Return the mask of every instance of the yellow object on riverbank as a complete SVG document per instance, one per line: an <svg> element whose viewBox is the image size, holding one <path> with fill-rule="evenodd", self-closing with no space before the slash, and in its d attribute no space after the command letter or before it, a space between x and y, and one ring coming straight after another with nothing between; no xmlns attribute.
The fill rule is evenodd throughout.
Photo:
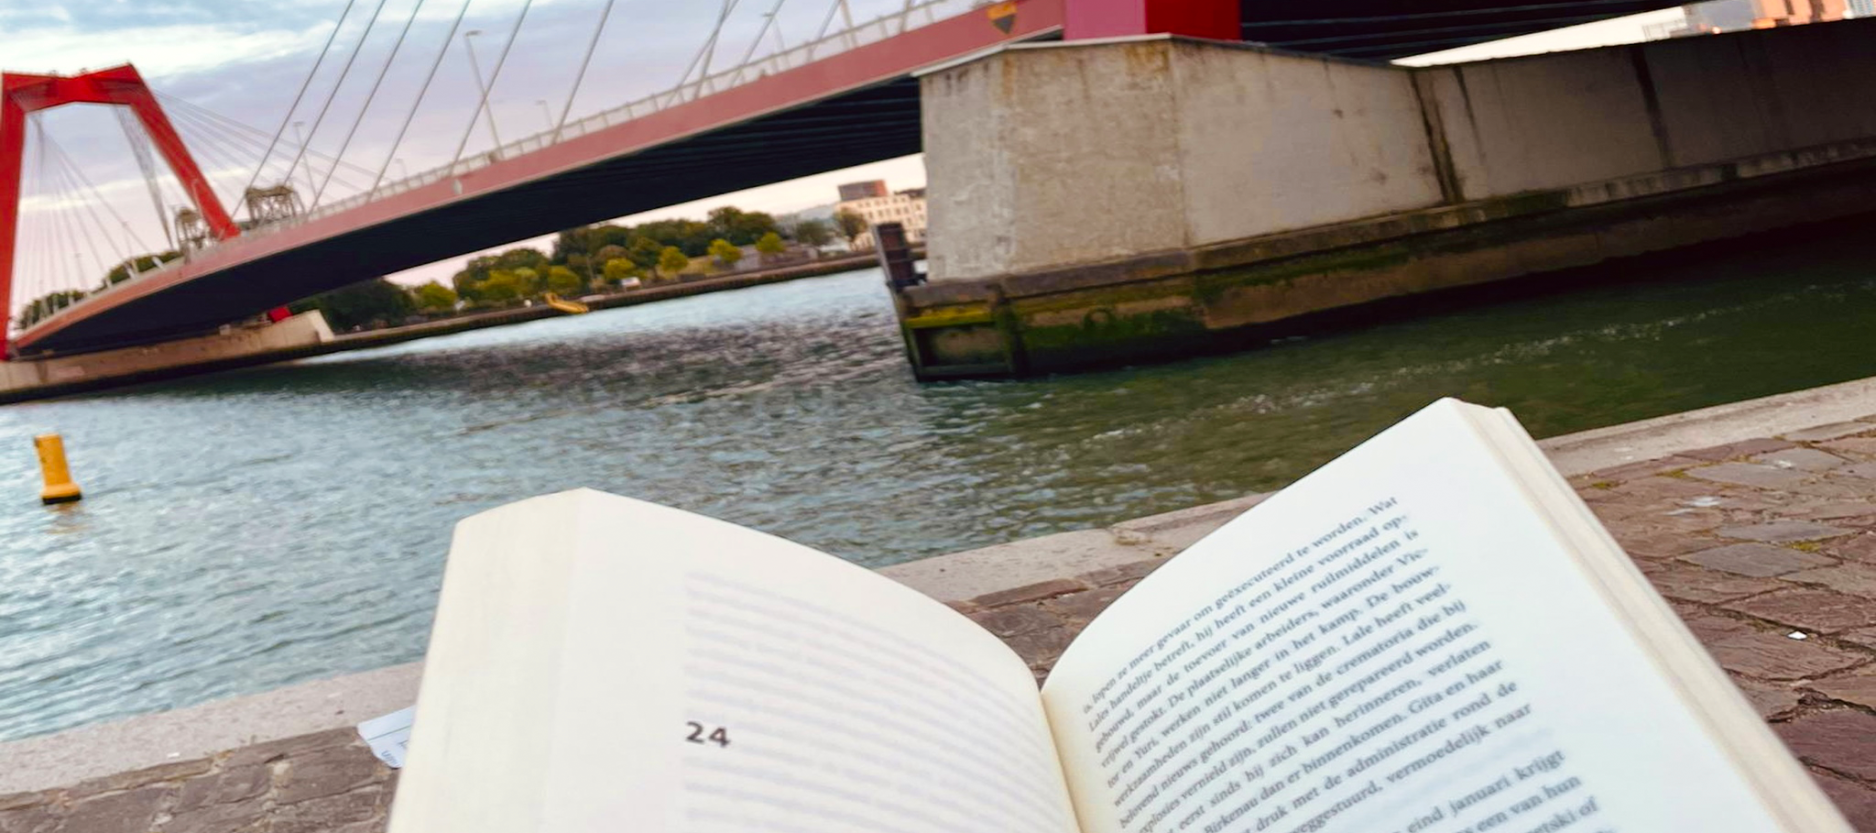
<svg viewBox="0 0 1876 833"><path fill-rule="evenodd" d="M61 436L57 434L46 434L35 437L35 446L40 462L45 485L42 491L42 503L47 505L78 501L82 496L81 490L71 477L64 450Z"/></svg>
<svg viewBox="0 0 1876 833"><path fill-rule="evenodd" d="M554 293L545 293L542 300L549 306L555 309L568 314L582 314L590 312L590 307L583 303L563 299Z"/></svg>

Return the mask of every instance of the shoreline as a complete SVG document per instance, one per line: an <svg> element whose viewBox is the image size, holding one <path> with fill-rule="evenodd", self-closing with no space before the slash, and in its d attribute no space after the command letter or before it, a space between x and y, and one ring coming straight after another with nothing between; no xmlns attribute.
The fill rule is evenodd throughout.
<svg viewBox="0 0 1876 833"><path fill-rule="evenodd" d="M51 383L28 388L0 390L0 405L47 399L81 393L125 387L333 354L393 345L417 340L567 315L544 304L525 307L468 314L435 321L336 335L329 341L252 353L226 359L190 363L116 376ZM874 253L831 258L789 266L645 287L585 301L592 311L628 307L668 300L862 270L878 265Z"/></svg>
<svg viewBox="0 0 1876 833"><path fill-rule="evenodd" d="M421 662L297 684L279 689L43 735L0 744L0 818L27 795L100 779L120 784L123 773L158 772L179 778L255 754L250 750L350 744L356 723L408 706L415 698ZM880 572L945 603L973 609L1011 603L1049 588L1062 592L1095 592L1106 585L1090 576L1139 576L1142 566L1162 562L1263 499L1253 495L1121 522L1108 527L1061 533L884 567ZM1584 475L1649 469L1645 461L1686 461L1688 452L1743 446L1774 436L1797 436L1818 426L1847 424L1876 415L1876 377L1553 437L1539 443L1562 474L1577 483ZM1876 423L1856 428L1876 431Z"/></svg>

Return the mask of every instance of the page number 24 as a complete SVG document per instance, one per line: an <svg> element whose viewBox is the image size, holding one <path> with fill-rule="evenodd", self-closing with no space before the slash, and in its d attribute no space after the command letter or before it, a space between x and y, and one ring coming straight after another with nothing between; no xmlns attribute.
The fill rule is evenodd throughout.
<svg viewBox="0 0 1876 833"><path fill-rule="evenodd" d="M706 734L706 727L702 724L695 722L687 722L690 731L687 738L688 742L699 744L713 743L721 747L727 747L730 743L726 727L717 727Z"/></svg>

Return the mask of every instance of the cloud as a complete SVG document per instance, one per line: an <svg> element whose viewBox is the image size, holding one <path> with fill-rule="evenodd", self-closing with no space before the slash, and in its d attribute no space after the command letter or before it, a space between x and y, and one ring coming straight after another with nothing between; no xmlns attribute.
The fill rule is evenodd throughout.
<svg viewBox="0 0 1876 833"><path fill-rule="evenodd" d="M247 28L225 24L185 23L118 30L107 37L72 25L38 28L29 36L9 41L5 58L8 71L67 74L133 62L148 78L211 71L305 52L317 48L326 33L315 27L297 30Z"/></svg>

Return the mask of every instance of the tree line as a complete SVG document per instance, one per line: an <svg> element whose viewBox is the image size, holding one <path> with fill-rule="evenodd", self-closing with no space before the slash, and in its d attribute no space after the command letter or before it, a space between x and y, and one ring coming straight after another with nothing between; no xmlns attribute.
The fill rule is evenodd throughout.
<svg viewBox="0 0 1876 833"><path fill-rule="evenodd" d="M399 324L414 315L445 315L461 309L480 310L508 307L551 293L571 298L602 287L616 288L632 279L648 282L673 280L693 267L693 259L707 256L729 268L742 259L744 246L752 245L765 258L786 252L788 240L815 247L830 243L834 233L827 223L809 220L784 229L772 215L727 206L712 210L704 220L682 219L660 220L634 225L605 223L561 231L548 252L526 246L473 258L445 284L436 281L408 289L381 278L341 287L288 305L294 313L319 309L336 330ZM25 305L16 320L23 329L90 295L90 291L70 290L49 293ZM113 268L96 289L101 290L180 256L173 251L137 257Z"/></svg>

